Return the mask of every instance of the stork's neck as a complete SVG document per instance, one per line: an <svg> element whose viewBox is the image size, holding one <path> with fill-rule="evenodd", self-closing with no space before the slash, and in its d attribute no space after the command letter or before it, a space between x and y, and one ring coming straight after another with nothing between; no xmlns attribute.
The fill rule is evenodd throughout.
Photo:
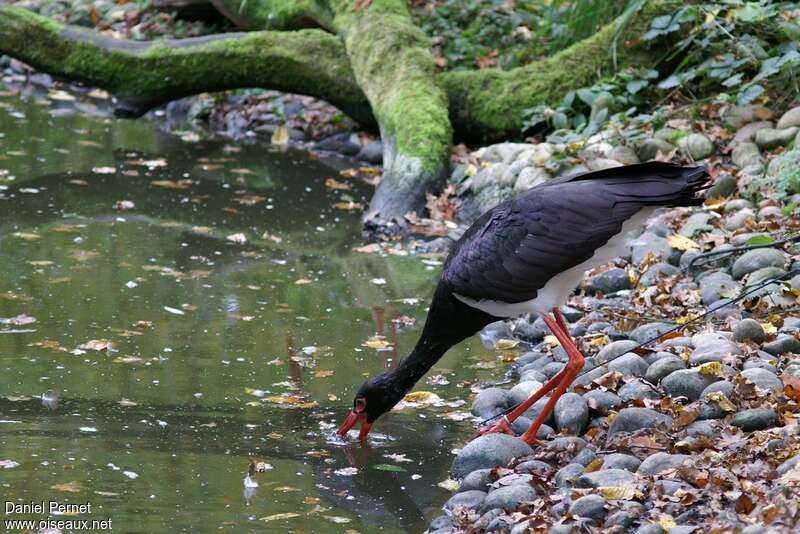
<svg viewBox="0 0 800 534"><path fill-rule="evenodd" d="M421 336L411 353L401 361L396 369L390 372L393 380L407 392L432 368L451 347L470 336L497 319L456 299L449 290L440 283L434 295Z"/></svg>

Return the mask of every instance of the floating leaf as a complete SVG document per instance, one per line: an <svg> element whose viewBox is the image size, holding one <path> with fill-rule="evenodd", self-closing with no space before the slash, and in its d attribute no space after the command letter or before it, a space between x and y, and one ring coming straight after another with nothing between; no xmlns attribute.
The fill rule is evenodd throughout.
<svg viewBox="0 0 800 534"><path fill-rule="evenodd" d="M391 343L384 338L379 336L375 336L370 338L365 342L361 345L366 347L378 350L384 350L392 346Z"/></svg>
<svg viewBox="0 0 800 534"><path fill-rule="evenodd" d="M175 181L173 180L159 180L151 181L151 185L155 186L169 189L182 190L188 189L193 183L194 181L187 179Z"/></svg>
<svg viewBox="0 0 800 534"><path fill-rule="evenodd" d="M406 469L400 466L391 464L378 464L373 466L374 469L378 470L394 472L406 472Z"/></svg>
<svg viewBox="0 0 800 534"><path fill-rule="evenodd" d="M0 460L0 468L7 469L9 469L17 467L21 464L12 460Z"/></svg>
<svg viewBox="0 0 800 534"><path fill-rule="evenodd" d="M499 350L509 350L515 348L519 344L519 340L505 339L498 339L495 343L495 348Z"/></svg>
<svg viewBox="0 0 800 534"><path fill-rule="evenodd" d="M437 486L449 491L456 492L460 487L460 483L455 480L451 479L447 479L437 483Z"/></svg>
<svg viewBox="0 0 800 534"><path fill-rule="evenodd" d="M30 241L37 240L41 238L41 236L37 234L33 233L23 232L14 232L12 235L15 237L25 240Z"/></svg>
<svg viewBox="0 0 800 534"><path fill-rule="evenodd" d="M114 343L108 340L91 340L78 346L78 349L85 350L106 351L114 349Z"/></svg>
<svg viewBox="0 0 800 534"><path fill-rule="evenodd" d="M172 314L179 315L185 315L185 312L179 309L178 309L164 305L165 306L162 306L164 310Z"/></svg>
<svg viewBox="0 0 800 534"><path fill-rule="evenodd" d="M288 128L284 125L280 125L273 133L271 137L271 144L283 146L288 144L290 139L289 134Z"/></svg>
<svg viewBox="0 0 800 534"><path fill-rule="evenodd" d="M247 237L242 233L236 233L227 236L226 239L227 240L234 243L239 244L245 244L247 241Z"/></svg>
<svg viewBox="0 0 800 534"><path fill-rule="evenodd" d="M73 481L65 483L54 485L49 488L59 491L65 492L78 493L84 490L84 487L77 481Z"/></svg>
<svg viewBox="0 0 800 534"><path fill-rule="evenodd" d="M259 520L267 522L290 519L297 517L300 517L301 514L289 512L285 513L281 513L259 518Z"/></svg>
<svg viewBox="0 0 800 534"><path fill-rule="evenodd" d="M404 396L403 400L406 402L410 402L428 404L432 404L442 402L441 397L434 393L425 391L416 391L408 394Z"/></svg>
<svg viewBox="0 0 800 534"><path fill-rule="evenodd" d="M334 471L334 475L335 474L342 476L353 476L357 474L358 473L358 469L354 467L348 467L346 468L342 468Z"/></svg>

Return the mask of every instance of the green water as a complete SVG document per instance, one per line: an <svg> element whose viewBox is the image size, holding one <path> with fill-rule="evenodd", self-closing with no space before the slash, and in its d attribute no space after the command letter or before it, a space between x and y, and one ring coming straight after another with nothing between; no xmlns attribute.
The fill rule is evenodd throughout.
<svg viewBox="0 0 800 534"><path fill-rule="evenodd" d="M4 92L0 99L0 274L0 390L0 463L1 500L24 503L53 500L63 503L91 503L91 513L76 516L2 515L2 519L110 519L116 532L219 531L323 532L422 531L450 494L436 484L447 478L453 452L473 430L471 421L452 421L443 414L468 411L468 406L418 407L392 413L376 424L370 445L343 445L330 437L363 379L396 363L397 353L362 346L379 332L403 354L414 344L439 267L431 259L359 253L359 213L335 209L332 204L367 197L370 187L339 175L337 169L303 152L214 141L190 143L158 131L150 121L104 120L36 96L22 99ZM497 357L474 340L451 351L431 373L444 375L449 385L418 384L450 403L469 396L463 382L486 378ZM273 467L253 477L259 486L246 491L243 481L251 456ZM112 350L75 349L91 341L112 343ZM330 190L324 183L330 177L351 185L351 190ZM418 319L414 326L391 320L404 316ZM180 180L182 189L159 186ZM246 244L227 239L243 233Z"/></svg>

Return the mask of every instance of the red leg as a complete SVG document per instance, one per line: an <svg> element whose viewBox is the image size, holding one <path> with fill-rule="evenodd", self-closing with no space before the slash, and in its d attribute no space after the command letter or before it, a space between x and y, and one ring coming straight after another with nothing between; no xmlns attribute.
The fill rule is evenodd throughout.
<svg viewBox="0 0 800 534"><path fill-rule="evenodd" d="M543 319L551 331L556 337L564 348L569 356L569 360L562 372L558 375L561 379L553 394L550 398L542 411L530 427L520 438L528 444L533 444L537 443L536 434L543 423L551 413L559 397L563 394L580 371L584 365L584 357L574 344L567 331L561 331L561 326L551 319L549 316L545 315ZM560 312L554 308L554 314L558 318Z"/></svg>
<svg viewBox="0 0 800 534"><path fill-rule="evenodd" d="M520 416L545 395L558 386L561 382L567 378L568 366L548 381L531 396L525 401L520 404L511 412L503 417L496 423L492 426L485 427L477 432L471 439L487 433L500 433L513 434L510 425ZM551 330L563 345L562 337L569 339L569 335L564 318L560 311L556 308L554 312L556 319L559 323L563 323L564 333L560 339L556 332L562 324L556 325L546 314L543 318ZM536 430L542 424L540 420Z"/></svg>
<svg viewBox="0 0 800 534"><path fill-rule="evenodd" d="M555 307L557 308L553 308L553 313L557 323L561 328L563 332L569 335L569 328L568 324L559 308Z"/></svg>

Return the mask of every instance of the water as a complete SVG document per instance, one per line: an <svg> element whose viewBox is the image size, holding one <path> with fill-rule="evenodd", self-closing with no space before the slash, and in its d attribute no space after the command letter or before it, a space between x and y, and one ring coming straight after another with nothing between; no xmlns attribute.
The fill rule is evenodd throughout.
<svg viewBox="0 0 800 534"><path fill-rule="evenodd" d="M214 141L189 143L158 131L150 122L91 117L69 106L35 95L23 100L5 91L0 96L0 321L0 464L0 492L2 499L23 503L45 500L92 504L91 514L50 518L111 519L115 530L127 532L201 531L394 532L422 531L451 493L436 484L447 478L454 448L462 445L473 430L470 420L462 421L468 382L489 377L498 357L473 340L450 351L433 371L450 384L419 384L417 389L433 391L451 406L409 408L386 416L375 425L371 445L341 445L330 436L349 409L353 394L365 377L386 370L414 345L439 268L431 259L365 254L353 250L359 243L359 213L334 209L335 202L362 201L370 189L356 178L342 178L334 167L302 152ZM252 476L258 487L246 489L243 482L251 457L272 467ZM378 332L399 348L396 353L362 346ZM324 182L333 177L351 189L330 189ZM2 518L47 518L47 513Z"/></svg>

